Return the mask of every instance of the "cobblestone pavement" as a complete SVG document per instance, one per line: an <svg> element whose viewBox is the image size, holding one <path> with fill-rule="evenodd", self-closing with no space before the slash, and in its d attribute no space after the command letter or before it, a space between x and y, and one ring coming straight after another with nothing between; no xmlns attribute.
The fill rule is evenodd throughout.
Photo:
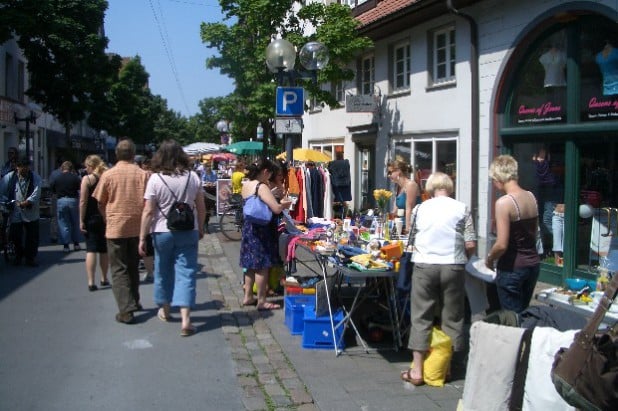
<svg viewBox="0 0 618 411"><path fill-rule="evenodd" d="M208 287L214 301L219 302L223 333L232 351L232 357L236 365L235 371L244 394L243 402L247 410L295 410L304 411L317 410L313 403L313 399L272 333L263 314L252 307L242 307L243 296L237 275L223 252L221 244L215 234L209 234L200 243L200 262L207 275Z"/></svg>

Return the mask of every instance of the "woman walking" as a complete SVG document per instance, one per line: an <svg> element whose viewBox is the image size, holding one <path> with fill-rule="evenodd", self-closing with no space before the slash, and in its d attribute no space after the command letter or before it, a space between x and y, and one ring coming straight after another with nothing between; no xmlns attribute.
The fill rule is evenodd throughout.
<svg viewBox="0 0 618 411"><path fill-rule="evenodd" d="M98 155L90 155L85 159L84 164L87 175L82 178L80 192L79 210L80 220L80 230L84 234L86 241L86 258L85 263L87 275L88 287L89 291L95 291L98 289L95 283L95 276L97 260L97 254L101 273L100 286L109 286L108 276L109 261L107 251L107 245L105 235L105 221L99 210L97 200L91 195L94 191L99 181L101 174L107 170L107 166Z"/></svg>
<svg viewBox="0 0 618 411"><path fill-rule="evenodd" d="M154 302L159 306L158 319L166 322L171 319L170 312L171 305L180 307L181 319L181 336L185 337L195 334L196 330L190 319L191 308L195 305L196 293L196 276L198 269L198 242L203 236L205 214L204 195L200 178L192 169L189 159L179 143L173 140L164 141L151 160L152 174L148 180L144 196L145 204L142 216L139 240L139 253L143 258L147 253L147 235L151 233L155 252L154 265ZM188 204L194 211L194 225L192 230L169 230L167 223L173 204L178 201Z"/></svg>

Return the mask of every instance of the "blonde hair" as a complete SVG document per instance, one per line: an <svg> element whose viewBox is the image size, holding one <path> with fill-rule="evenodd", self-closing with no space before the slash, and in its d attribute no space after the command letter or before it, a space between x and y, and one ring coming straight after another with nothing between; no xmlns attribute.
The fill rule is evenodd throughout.
<svg viewBox="0 0 618 411"><path fill-rule="evenodd" d="M84 166L89 166L93 168L93 174L100 175L105 171L109 168L108 167L98 155L88 155L84 161Z"/></svg>
<svg viewBox="0 0 618 411"><path fill-rule="evenodd" d="M405 177L409 177L410 176L411 168L410 164L405 161L398 158L397 159L390 161L387 166L388 167L394 168L399 170Z"/></svg>
<svg viewBox="0 0 618 411"><path fill-rule="evenodd" d="M445 189L450 196L454 190L454 185L452 180L447 174L440 172L435 172L429 176L425 186L425 190L433 197L435 190Z"/></svg>
<svg viewBox="0 0 618 411"><path fill-rule="evenodd" d="M518 181L518 164L516 160L510 155L500 155L494 159L490 166L489 173L490 178L496 181L504 184L509 181L513 180Z"/></svg>

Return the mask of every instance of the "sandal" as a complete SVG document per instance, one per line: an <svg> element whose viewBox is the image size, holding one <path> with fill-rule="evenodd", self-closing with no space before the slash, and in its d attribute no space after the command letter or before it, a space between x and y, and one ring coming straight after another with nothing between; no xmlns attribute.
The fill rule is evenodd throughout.
<svg viewBox="0 0 618 411"><path fill-rule="evenodd" d="M250 299L252 300L244 301L243 302L243 306L256 306L257 304L257 299Z"/></svg>
<svg viewBox="0 0 618 411"><path fill-rule="evenodd" d="M412 384L415 386L421 386L425 384L425 382L423 378L418 379L412 378L410 374L411 370L412 369L407 369L409 370L402 371L400 375L400 378L404 381Z"/></svg>
<svg viewBox="0 0 618 411"><path fill-rule="evenodd" d="M196 328L192 325L185 328L182 328L180 334L182 337L186 337L194 335L196 332Z"/></svg>
<svg viewBox="0 0 618 411"><path fill-rule="evenodd" d="M258 311L263 311L276 310L281 309L281 305L273 303L267 302L266 302L261 305L262 306L258 305L257 307Z"/></svg>
<svg viewBox="0 0 618 411"><path fill-rule="evenodd" d="M158 319L164 322L169 322L172 318L169 313L165 313L165 310L162 308L161 307L158 311L157 315Z"/></svg>

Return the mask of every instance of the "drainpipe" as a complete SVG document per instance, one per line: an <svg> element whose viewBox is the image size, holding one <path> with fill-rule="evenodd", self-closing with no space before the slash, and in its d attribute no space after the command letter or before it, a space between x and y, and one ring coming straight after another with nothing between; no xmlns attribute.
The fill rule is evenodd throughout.
<svg viewBox="0 0 618 411"><path fill-rule="evenodd" d="M453 5L453 0L446 0L446 7L452 13L463 18L469 23L470 31L470 59L471 81L471 88L470 92L471 98L471 150L472 154L471 165L471 194L472 192L470 208L475 220L475 227L478 229L479 177L479 125L480 121L479 116L480 108L479 99L479 67L478 44L478 27L474 18L457 10Z"/></svg>

